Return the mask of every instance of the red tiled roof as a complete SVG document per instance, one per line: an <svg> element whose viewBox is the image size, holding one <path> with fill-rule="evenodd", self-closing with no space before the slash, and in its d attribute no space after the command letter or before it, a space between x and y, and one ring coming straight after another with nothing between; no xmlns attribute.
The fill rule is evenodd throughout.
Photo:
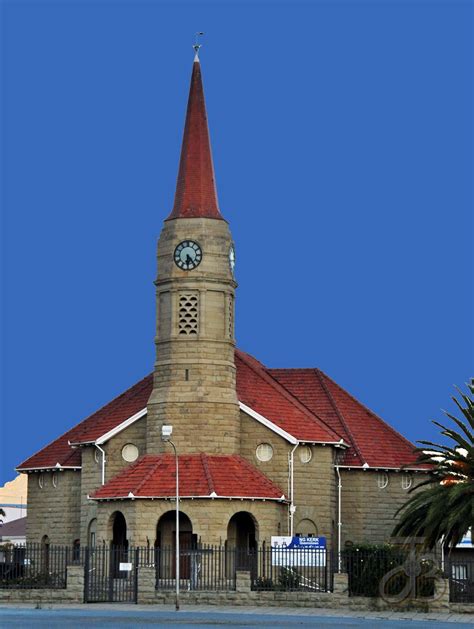
<svg viewBox="0 0 474 629"><path fill-rule="evenodd" d="M83 443L92 442L145 408L152 389L152 375L149 375L71 429L19 465L16 469L20 470L56 467L57 463L62 467L81 467L81 455L79 450L71 448L69 443Z"/></svg>
<svg viewBox="0 0 474 629"><path fill-rule="evenodd" d="M370 467L399 468L405 465L415 466L416 457L412 444L318 369L266 369L256 358L236 349L237 391L240 401L300 441L323 443L338 443L342 439L349 447L345 452L342 464L357 467L367 463ZM71 447L69 443L90 443L101 437L146 407L152 388L152 374L148 376L18 466L17 470L63 467L81 467L80 451Z"/></svg>
<svg viewBox="0 0 474 629"><path fill-rule="evenodd" d="M173 209L167 220L178 218L207 218L222 219L218 205L214 171L208 127L207 118L200 63L195 61L193 66L186 118L174 205Z"/></svg>
<svg viewBox="0 0 474 629"><path fill-rule="evenodd" d="M340 442L341 438L330 426L307 408L275 379L270 374L266 368L254 358L237 349L235 356L237 371L237 392L239 401L243 403L265 417L298 440L311 442L334 443Z"/></svg>
<svg viewBox="0 0 474 629"><path fill-rule="evenodd" d="M352 446L345 452L342 465L351 466L361 466L367 463L370 467L397 468L407 465L422 469L427 466L416 465L417 456L413 451L415 446L331 379L319 369L269 369L270 373L284 386L296 396L311 410L321 417Z"/></svg>
<svg viewBox="0 0 474 629"><path fill-rule="evenodd" d="M235 455L185 454L179 456L179 491L181 497L218 497L257 498L275 500L282 500L283 492L280 488L242 457ZM168 498L176 496L175 457L169 453L162 455L146 455L125 469L90 496L94 499L143 498L151 497Z"/></svg>

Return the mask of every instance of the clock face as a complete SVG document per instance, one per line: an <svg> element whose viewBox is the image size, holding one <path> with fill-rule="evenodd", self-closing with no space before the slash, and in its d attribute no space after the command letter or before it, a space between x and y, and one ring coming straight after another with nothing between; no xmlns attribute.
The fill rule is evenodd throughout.
<svg viewBox="0 0 474 629"><path fill-rule="evenodd" d="M229 263L232 274L234 273L235 263L235 250L233 245L231 245L229 252Z"/></svg>
<svg viewBox="0 0 474 629"><path fill-rule="evenodd" d="M195 242L191 240L185 240L178 244L174 252L174 260L176 264L180 269L188 271L197 267L200 263L202 259L202 251L199 245Z"/></svg>

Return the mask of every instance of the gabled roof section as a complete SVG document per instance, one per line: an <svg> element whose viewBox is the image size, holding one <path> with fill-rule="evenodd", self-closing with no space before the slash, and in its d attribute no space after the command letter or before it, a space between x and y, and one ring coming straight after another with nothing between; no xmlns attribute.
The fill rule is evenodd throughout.
<svg viewBox="0 0 474 629"><path fill-rule="evenodd" d="M133 386L58 438L29 458L16 468L19 472L31 469L47 469L57 467L81 467L81 455L78 449L73 449L69 444L88 443L93 442L101 437L142 410L146 405L152 389L152 375L148 375Z"/></svg>
<svg viewBox="0 0 474 629"><path fill-rule="evenodd" d="M208 125L200 63L197 57L193 64L192 74L181 153L174 205L173 209L167 220L179 218L207 218L222 219L218 205L217 194Z"/></svg>
<svg viewBox="0 0 474 629"><path fill-rule="evenodd" d="M321 417L352 446L345 452L341 465L345 466L379 468L392 468L399 469L407 464L410 468L425 469L425 466L416 465L417 456L414 452L414 445L336 383L319 369L269 369L270 373L286 388L294 394L308 408Z"/></svg>
<svg viewBox="0 0 474 629"><path fill-rule="evenodd" d="M180 498L241 498L284 501L283 490L242 457L233 455L181 454L179 460ZM162 455L146 455L125 469L91 495L91 499L100 500L151 498L173 498L176 494L175 457L169 453Z"/></svg>
<svg viewBox="0 0 474 629"><path fill-rule="evenodd" d="M263 365L251 356L239 350L236 350L235 358L237 370L237 392L239 400L259 414L263 416L300 441L319 443L341 443L341 437L332 428L313 412L307 408L289 391L278 382Z"/></svg>

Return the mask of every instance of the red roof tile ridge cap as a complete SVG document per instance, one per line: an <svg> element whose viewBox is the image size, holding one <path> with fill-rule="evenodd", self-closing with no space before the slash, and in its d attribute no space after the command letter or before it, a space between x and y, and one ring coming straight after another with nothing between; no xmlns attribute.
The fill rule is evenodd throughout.
<svg viewBox="0 0 474 629"><path fill-rule="evenodd" d="M149 479L154 475L158 468L164 464L164 458L162 454L162 456L158 455L158 458L152 462L150 469L137 486L132 492L135 496L139 494L140 490ZM143 462L147 460L156 458L151 455L145 455L139 460ZM132 466L130 466L129 471Z"/></svg>
<svg viewBox="0 0 474 629"><path fill-rule="evenodd" d="M201 462L206 479L208 484L209 490L209 494L216 493L214 483L210 469L207 455L205 453L201 453L200 456Z"/></svg>
<svg viewBox="0 0 474 629"><path fill-rule="evenodd" d="M339 389L343 392L372 416L378 420L387 428L394 434L402 440L414 450L415 447L414 444L405 437L389 424L378 415L366 406L336 382L323 371L319 370L323 376L329 380Z"/></svg>
<svg viewBox="0 0 474 629"><path fill-rule="evenodd" d="M327 430L329 434L339 442L341 438L325 421L307 407L274 377L268 372L268 368L259 363L261 366L258 372L256 367L247 359L239 356L247 366L259 375L282 394L285 398L302 412L307 415L309 419L318 424L319 423Z"/></svg>
<svg viewBox="0 0 474 629"><path fill-rule="evenodd" d="M141 379L121 393L116 396L111 400L103 405L98 409L86 417L70 430L74 430L102 411L108 406L111 405L129 392L136 387L143 385L148 378L153 377L153 373L149 373Z"/></svg>
<svg viewBox="0 0 474 629"><path fill-rule="evenodd" d="M255 475L262 477L268 485L279 492L281 496L285 495L281 488L273 481L261 471L241 455L230 455L235 459L242 463L244 467L245 467Z"/></svg>
<svg viewBox="0 0 474 629"><path fill-rule="evenodd" d="M316 375L320 382L322 387L328 398L334 410L339 418L351 441L351 444L354 448L362 464L368 464L360 449L355 438L344 417L342 413L337 406L334 399L327 386L323 378L319 369L315 368L314 370Z"/></svg>

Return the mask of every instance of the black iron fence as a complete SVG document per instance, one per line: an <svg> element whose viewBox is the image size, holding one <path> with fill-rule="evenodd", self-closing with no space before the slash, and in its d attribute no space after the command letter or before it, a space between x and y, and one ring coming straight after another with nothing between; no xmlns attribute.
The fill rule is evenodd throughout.
<svg viewBox="0 0 474 629"><path fill-rule="evenodd" d="M392 547L388 546L384 548L367 548L351 547L344 550L341 554L341 571L348 574L349 596L383 597L390 599L422 598L434 596L435 581L441 574L440 564L437 558L429 554L417 554L401 547Z"/></svg>
<svg viewBox="0 0 474 629"><path fill-rule="evenodd" d="M450 602L463 603L474 603L474 559L466 558L456 558L448 557L445 561L445 576L449 578L450 598Z"/></svg>
<svg viewBox="0 0 474 629"><path fill-rule="evenodd" d="M0 589L66 588L67 582L67 567L74 564L84 566L85 576L85 601L131 601L136 600L139 570L145 567L152 568L156 590L173 590L176 586L176 555L173 547L156 548L152 547L114 548L105 545L94 548L29 544L22 546L0 546ZM238 571L247 571L250 576L250 588L255 591L294 591L325 592L332 591L334 573L338 571L338 554L321 549L289 550L285 548L272 548L264 544L254 549L233 548L228 546L209 546L200 544L193 548L181 548L179 558L180 590L223 591L236 590ZM364 549L352 547L341 552L340 563L341 572L348 573L349 596L372 596L424 598L434 596L436 579L444 574L449 580L451 602L474 603L474 559L447 557L444 562L444 572L439 558L413 554L400 548Z"/></svg>
<svg viewBox="0 0 474 629"><path fill-rule="evenodd" d="M29 544L21 546L11 546L5 545L0 548L0 589L8 589L17 588L24 589L43 588L56 589L65 588L67 583L67 565L75 560L79 560L80 550L75 548L64 546L53 546L41 544Z"/></svg>
<svg viewBox="0 0 474 629"><path fill-rule="evenodd" d="M332 577L334 564L331 554L323 549L311 549L296 551L283 548L273 549L265 545L251 550L224 546L216 546L200 545L194 548L181 548L179 560L180 589L191 590L223 591L236 589L236 576L238 571L249 571L251 590L268 591L295 591L300 590L323 592L332 590ZM168 590L176 588L176 555L173 547L141 548L139 552L139 565L155 568L155 589Z"/></svg>

